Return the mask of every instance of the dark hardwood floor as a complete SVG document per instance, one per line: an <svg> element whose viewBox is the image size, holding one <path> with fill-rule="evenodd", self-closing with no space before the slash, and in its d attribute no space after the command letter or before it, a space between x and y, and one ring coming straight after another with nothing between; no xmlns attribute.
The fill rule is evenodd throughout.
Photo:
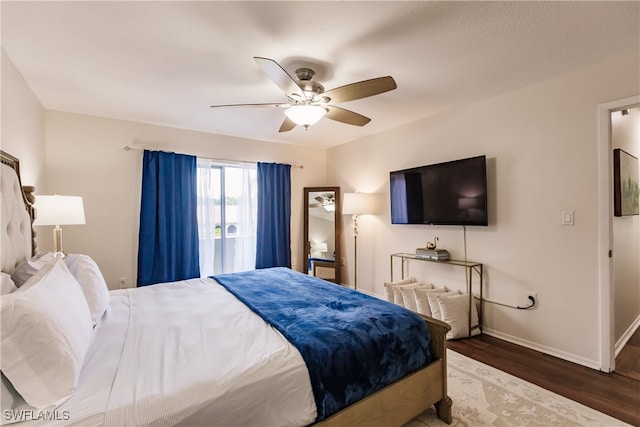
<svg viewBox="0 0 640 427"><path fill-rule="evenodd" d="M632 425L640 427L640 381L616 373L608 374L532 350L483 334L476 337L453 341L448 341L448 347L459 353L535 384L546 389L604 413Z"/></svg>
<svg viewBox="0 0 640 427"><path fill-rule="evenodd" d="M621 351L616 358L616 366L615 371L619 374L640 381L640 327L631 337L625 346Z"/></svg>

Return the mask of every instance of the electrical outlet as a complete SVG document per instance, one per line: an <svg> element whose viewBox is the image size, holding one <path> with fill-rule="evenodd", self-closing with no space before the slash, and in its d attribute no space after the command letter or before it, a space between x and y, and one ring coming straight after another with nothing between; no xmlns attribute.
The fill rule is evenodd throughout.
<svg viewBox="0 0 640 427"><path fill-rule="evenodd" d="M345 257L341 257L340 260L340 265L342 266L346 266L346 259Z"/></svg>
<svg viewBox="0 0 640 427"><path fill-rule="evenodd" d="M533 306L533 305L537 304L538 300L538 298L537 293L530 291L528 291L527 293L526 291L526 295L528 303Z"/></svg>

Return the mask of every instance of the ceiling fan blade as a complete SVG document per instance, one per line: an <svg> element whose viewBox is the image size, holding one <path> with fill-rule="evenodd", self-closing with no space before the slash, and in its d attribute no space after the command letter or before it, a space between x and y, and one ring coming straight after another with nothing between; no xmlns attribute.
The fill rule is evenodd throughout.
<svg viewBox="0 0 640 427"><path fill-rule="evenodd" d="M276 103L258 103L254 104L232 104L218 105L214 105L210 106L210 108L233 107L274 107L281 108L290 107L290 104Z"/></svg>
<svg viewBox="0 0 640 427"><path fill-rule="evenodd" d="M286 117L281 126L280 127L279 132L287 132L293 129L296 125L294 122L287 117Z"/></svg>
<svg viewBox="0 0 640 427"><path fill-rule="evenodd" d="M340 103L363 98L375 95L396 89L397 87L395 80L390 76L386 76L362 81L346 85L326 91L322 95L330 98L332 103Z"/></svg>
<svg viewBox="0 0 640 427"><path fill-rule="evenodd" d="M363 126L372 120L367 117L349 110L335 106L327 105L325 108L327 109L327 113L325 117L333 120L352 125Z"/></svg>
<svg viewBox="0 0 640 427"><path fill-rule="evenodd" d="M288 95L295 94L302 96L304 96L303 92L294 79L275 61L268 58L258 57L254 57L254 59L263 72L282 90Z"/></svg>

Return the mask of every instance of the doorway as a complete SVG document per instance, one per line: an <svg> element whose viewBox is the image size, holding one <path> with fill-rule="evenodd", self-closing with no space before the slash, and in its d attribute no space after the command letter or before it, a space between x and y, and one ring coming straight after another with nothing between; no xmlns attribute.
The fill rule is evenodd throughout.
<svg viewBox="0 0 640 427"><path fill-rule="evenodd" d="M600 371L611 372L615 369L615 357L617 352L632 335L634 328L632 324L629 330L629 336L616 337L616 313L615 298L616 290L615 286L614 243L613 190L613 163L612 114L620 114L621 110L640 106L640 96L636 96L598 105L598 198L599 202L598 223L599 274L600 304ZM636 243L640 242L640 237L635 235ZM640 137L636 132L636 139Z"/></svg>

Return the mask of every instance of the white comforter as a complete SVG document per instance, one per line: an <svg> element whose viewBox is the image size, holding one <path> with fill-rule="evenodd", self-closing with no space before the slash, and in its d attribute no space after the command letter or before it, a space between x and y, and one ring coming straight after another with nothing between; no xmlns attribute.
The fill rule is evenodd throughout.
<svg viewBox="0 0 640 427"><path fill-rule="evenodd" d="M57 409L59 424L88 426L167 425L248 426L298 426L310 424L316 419L316 409L308 373L300 353L280 334L212 279L194 279L186 281L111 292L111 306L95 331L94 341L85 361L77 391L70 400ZM57 424L49 420L38 424L47 425Z"/></svg>

